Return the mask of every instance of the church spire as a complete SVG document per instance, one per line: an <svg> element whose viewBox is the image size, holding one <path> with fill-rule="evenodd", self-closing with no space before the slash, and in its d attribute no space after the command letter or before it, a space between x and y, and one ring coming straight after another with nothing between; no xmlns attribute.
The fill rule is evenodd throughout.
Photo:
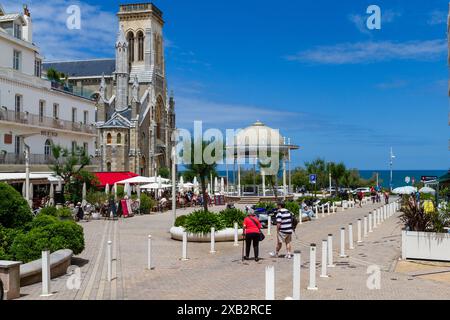
<svg viewBox="0 0 450 320"><path fill-rule="evenodd" d="M128 43L126 39L124 31L121 25L116 43L116 68L115 72L116 80L116 101L115 108L116 112L120 112L126 110L128 107L128 83L129 79L128 60Z"/></svg>

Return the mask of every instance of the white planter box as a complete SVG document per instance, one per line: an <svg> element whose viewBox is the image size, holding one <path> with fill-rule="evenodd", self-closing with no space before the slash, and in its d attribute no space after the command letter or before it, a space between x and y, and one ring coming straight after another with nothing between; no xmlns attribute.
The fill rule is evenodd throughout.
<svg viewBox="0 0 450 320"><path fill-rule="evenodd" d="M215 232L215 242L227 242L234 241L234 230L235 229L231 228ZM188 236L188 242L210 242L211 240L210 233L204 234L194 234L188 233L187 238ZM183 237L184 227L173 227L170 229L171 237L172 239L182 241ZM239 228L238 234L240 240L243 233L243 230Z"/></svg>
<svg viewBox="0 0 450 320"><path fill-rule="evenodd" d="M416 232L414 231L402 231L402 259L418 259L444 261L450 261L450 234L446 233Z"/></svg>

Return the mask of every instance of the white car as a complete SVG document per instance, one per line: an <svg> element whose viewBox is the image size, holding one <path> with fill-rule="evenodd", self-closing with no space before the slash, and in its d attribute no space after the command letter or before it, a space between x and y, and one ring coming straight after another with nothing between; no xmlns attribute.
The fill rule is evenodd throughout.
<svg viewBox="0 0 450 320"><path fill-rule="evenodd" d="M353 189L353 193L355 193L355 194L360 192L360 191L364 193L370 193L370 188L366 187L360 187L362 188L358 188L354 190Z"/></svg>

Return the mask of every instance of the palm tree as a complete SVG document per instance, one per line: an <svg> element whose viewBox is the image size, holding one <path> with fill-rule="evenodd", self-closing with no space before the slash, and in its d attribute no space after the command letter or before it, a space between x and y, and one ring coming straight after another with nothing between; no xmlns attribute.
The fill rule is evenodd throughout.
<svg viewBox="0 0 450 320"><path fill-rule="evenodd" d="M194 141L192 144L190 158L190 164L186 165L187 170L191 176L196 176L199 178L201 187L202 188L203 204L204 211L208 211L207 190L207 181L211 175L216 176L216 169L218 158L221 155L216 154L217 148L215 148L216 142L214 141L197 141L197 147L201 145L201 150L195 149L194 146ZM211 155L214 161L205 161L204 156L205 150L212 150ZM194 154L194 150L199 152L201 151L201 160L200 163L196 163L196 158ZM223 152L222 155L223 158Z"/></svg>
<svg viewBox="0 0 450 320"><path fill-rule="evenodd" d="M328 166L328 170L331 174L331 177L335 184L336 191L336 193L339 187L339 181L345 176L346 172L347 171L344 163L338 163L338 164L331 162Z"/></svg>

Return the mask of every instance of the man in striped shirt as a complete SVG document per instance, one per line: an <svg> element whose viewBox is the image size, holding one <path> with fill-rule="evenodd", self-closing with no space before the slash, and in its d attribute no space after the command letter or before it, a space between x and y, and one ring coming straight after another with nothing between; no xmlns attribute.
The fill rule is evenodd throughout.
<svg viewBox="0 0 450 320"><path fill-rule="evenodd" d="M293 229L293 216L291 212L286 209L284 203L278 203L278 211L276 216L277 226L277 241L276 252L269 253L273 257L278 257L280 251L284 242L286 244L287 253L285 257L288 259L292 259L292 247L291 245Z"/></svg>

